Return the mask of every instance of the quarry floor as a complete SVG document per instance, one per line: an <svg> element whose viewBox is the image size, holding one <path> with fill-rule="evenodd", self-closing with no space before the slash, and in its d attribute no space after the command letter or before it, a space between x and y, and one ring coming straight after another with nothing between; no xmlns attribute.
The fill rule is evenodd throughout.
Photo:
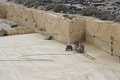
<svg viewBox="0 0 120 80"><path fill-rule="evenodd" d="M88 57L85 55L78 53L77 53L74 51L65 51L65 45L54 40L44 40L45 36L36 33L32 34L16 35L12 36L0 37L0 80L120 80L120 65L119 60L115 57L108 54L94 47L87 44L85 44L85 48L86 52L89 56ZM92 56L92 58L94 57L96 59L91 59Z"/></svg>

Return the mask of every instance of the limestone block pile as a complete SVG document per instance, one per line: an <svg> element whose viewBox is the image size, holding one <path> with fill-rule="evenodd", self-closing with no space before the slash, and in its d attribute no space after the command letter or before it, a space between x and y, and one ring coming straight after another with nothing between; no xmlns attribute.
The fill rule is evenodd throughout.
<svg viewBox="0 0 120 80"><path fill-rule="evenodd" d="M8 35L14 35L21 34L25 34L34 33L34 30L26 27L20 26L14 27L16 28L11 28L11 26L14 22L8 20L2 19L0 19L0 30L4 29L5 30L7 31Z"/></svg>
<svg viewBox="0 0 120 80"><path fill-rule="evenodd" d="M4 29L7 30L10 26L9 25L5 23L5 19L0 19L0 30Z"/></svg>
<svg viewBox="0 0 120 80"><path fill-rule="evenodd" d="M28 28L22 27L23 26L19 26L15 28L11 28L7 30L8 34L8 35L12 35L23 34L27 34L34 33L34 31Z"/></svg>

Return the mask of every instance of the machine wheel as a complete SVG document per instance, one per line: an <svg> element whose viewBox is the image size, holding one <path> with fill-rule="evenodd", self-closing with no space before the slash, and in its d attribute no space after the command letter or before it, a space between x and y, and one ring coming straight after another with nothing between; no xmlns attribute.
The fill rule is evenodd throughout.
<svg viewBox="0 0 120 80"><path fill-rule="evenodd" d="M71 50L72 52L73 49L71 45L67 45L66 50L65 48L66 51Z"/></svg>

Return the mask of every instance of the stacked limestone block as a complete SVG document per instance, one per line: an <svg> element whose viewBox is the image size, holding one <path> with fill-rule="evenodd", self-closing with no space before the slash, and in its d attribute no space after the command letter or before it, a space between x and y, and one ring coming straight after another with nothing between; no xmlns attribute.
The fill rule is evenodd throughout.
<svg viewBox="0 0 120 80"><path fill-rule="evenodd" d="M31 29L26 27L20 26L14 27L16 28L11 28L11 26L14 22L8 20L2 19L0 19L0 30L4 29L5 30L7 31L8 35L12 35L23 34L27 34L34 33L34 30Z"/></svg>
<svg viewBox="0 0 120 80"><path fill-rule="evenodd" d="M8 30L10 27L10 25L6 23L11 21L7 21L4 19L0 19L0 30L5 29L3 30Z"/></svg>
<svg viewBox="0 0 120 80"><path fill-rule="evenodd" d="M9 36L10 35L14 35L23 34L27 34L34 33L34 30L32 30L28 28L20 26L19 26L15 28L9 28L7 31Z"/></svg>

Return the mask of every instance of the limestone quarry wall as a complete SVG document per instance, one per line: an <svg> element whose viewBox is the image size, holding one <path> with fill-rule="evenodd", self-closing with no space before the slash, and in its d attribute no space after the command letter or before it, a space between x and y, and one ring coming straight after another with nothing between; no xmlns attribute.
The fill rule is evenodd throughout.
<svg viewBox="0 0 120 80"><path fill-rule="evenodd" d="M120 56L120 24L118 23L116 23L108 21L103 21L89 20L90 19L86 20L86 42L87 42L94 45L99 48L110 53L111 55L111 42L113 42L113 43L112 47L114 48L113 53L113 55ZM112 36L112 40L111 38Z"/></svg>
<svg viewBox="0 0 120 80"><path fill-rule="evenodd" d="M120 56L120 24L108 21L102 21L94 19L82 18L75 18L72 20L67 19L59 15L54 14L43 11L38 11L34 9L29 9L22 6L20 6L13 4L0 4L0 10L4 8L6 12L6 17L7 19L12 21L17 22L21 25L32 29L36 32L38 32L44 35L51 35L57 40L61 42L73 43L73 42L77 40L81 42L86 41L86 42L96 46L97 47L107 52L111 53L111 49L110 51L111 45L111 37L114 39L112 40L113 44L112 46L114 49L113 51L114 55L119 56Z"/></svg>
<svg viewBox="0 0 120 80"><path fill-rule="evenodd" d="M26 8L22 6L13 4L0 4L0 6L1 8L6 10L6 17L7 19L12 21L17 22L21 25L30 28L36 32L38 32L44 35L51 35L57 40L61 42L72 43L77 40L84 41L85 35L84 37L85 30L84 32L85 28L85 20L83 19L76 19L70 20L65 18L60 15L53 15L52 13L48 13L47 11L47 13L44 11L39 11L34 9ZM4 5L4 9L3 7Z"/></svg>
<svg viewBox="0 0 120 80"><path fill-rule="evenodd" d="M82 43L83 42L85 41L85 36L86 24L86 20L83 18L77 18L79 19L74 19L70 22L69 29L70 42L72 42L72 43L76 41L77 40Z"/></svg>

